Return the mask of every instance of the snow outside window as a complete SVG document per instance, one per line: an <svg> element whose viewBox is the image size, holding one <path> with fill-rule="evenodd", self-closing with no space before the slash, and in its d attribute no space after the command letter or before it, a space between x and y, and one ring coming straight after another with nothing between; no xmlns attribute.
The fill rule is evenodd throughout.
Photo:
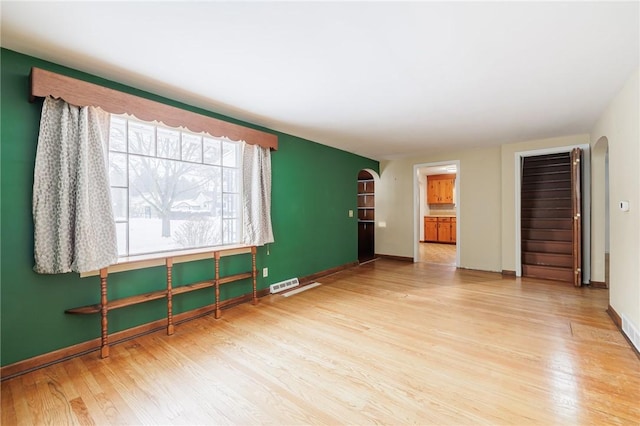
<svg viewBox="0 0 640 426"><path fill-rule="evenodd" d="M126 115L110 115L109 168L112 201L117 232L118 256L127 256L241 243L242 239L241 206L241 144L236 142L138 120Z"/></svg>

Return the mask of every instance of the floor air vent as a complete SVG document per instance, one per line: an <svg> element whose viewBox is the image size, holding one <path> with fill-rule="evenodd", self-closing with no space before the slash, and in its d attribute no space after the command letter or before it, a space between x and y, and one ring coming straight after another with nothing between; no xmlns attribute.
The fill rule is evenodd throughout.
<svg viewBox="0 0 640 426"><path fill-rule="evenodd" d="M640 351L640 333L628 319L623 314L621 318L622 322L622 329L628 338L632 343L636 349Z"/></svg>
<svg viewBox="0 0 640 426"><path fill-rule="evenodd" d="M272 294L276 293L295 287L299 285L299 281L298 278L293 278L288 280L287 280L277 283L270 285L270 293Z"/></svg>

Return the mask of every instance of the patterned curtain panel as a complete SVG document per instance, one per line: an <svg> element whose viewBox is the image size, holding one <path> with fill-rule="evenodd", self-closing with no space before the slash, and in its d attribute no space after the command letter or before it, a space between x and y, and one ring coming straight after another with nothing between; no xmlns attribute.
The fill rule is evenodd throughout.
<svg viewBox="0 0 640 426"><path fill-rule="evenodd" d="M259 146L243 143L243 218L244 230L243 235L245 244L260 246L274 241L271 220L271 167L270 150Z"/></svg>
<svg viewBox="0 0 640 426"><path fill-rule="evenodd" d="M33 202L35 272L49 274L93 271L115 263L117 259L116 235L111 203L106 156L106 147L108 142L109 114L98 108L73 106L50 97L45 99L42 112L34 173Z"/></svg>

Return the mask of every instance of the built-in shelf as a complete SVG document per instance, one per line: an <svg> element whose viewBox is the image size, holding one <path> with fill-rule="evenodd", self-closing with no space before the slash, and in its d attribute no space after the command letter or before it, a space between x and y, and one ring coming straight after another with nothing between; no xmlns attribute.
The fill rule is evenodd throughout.
<svg viewBox="0 0 640 426"><path fill-rule="evenodd" d="M375 194L375 181L370 173L365 170L361 170L358 175L357 188L357 219L358 227L358 258L361 263L374 257L374 248Z"/></svg>
<svg viewBox="0 0 640 426"><path fill-rule="evenodd" d="M168 257L164 259L167 271L166 289L159 290L112 300L107 299L107 286L108 268L100 269L100 291L101 299L100 303L68 309L64 312L70 314L94 314L101 313L101 358L109 357L108 328L108 311L160 299L167 299L167 334L173 334L174 330L173 317L173 296L212 287L215 288L215 318L221 318L219 286L226 284L253 278L253 286L252 303L257 304L256 273L256 247L246 247L246 251L235 249L217 250L210 253L214 263L215 278L199 282L173 287L173 257ZM252 264L250 271L222 277L219 276L220 267L219 263L222 256L251 252Z"/></svg>

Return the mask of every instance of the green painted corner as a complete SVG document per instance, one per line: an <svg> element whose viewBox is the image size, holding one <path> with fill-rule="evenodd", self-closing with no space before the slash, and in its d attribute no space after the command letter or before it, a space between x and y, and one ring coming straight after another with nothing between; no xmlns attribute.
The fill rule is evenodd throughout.
<svg viewBox="0 0 640 426"><path fill-rule="evenodd" d="M31 67L39 67L207 115L277 134L280 148L272 153L272 219L275 241L267 247L259 247L257 255L257 268L269 267L269 278L258 277L258 289L288 278L304 276L357 261L357 218L348 218L348 210L356 210L356 179L358 171L364 168L379 171L379 162L293 136L277 132L167 99L55 64L2 48L0 52L1 102L0 107L0 187L1 191L0 266L0 362L3 366L95 338L100 335L100 321L96 315L67 315L65 309L99 302L99 281L97 277L81 278L76 274L40 275L33 272L33 226L31 214L33 172L39 125L41 102L28 103L29 84L28 79ZM163 288L167 284L164 268L158 267L115 274L109 276L110 297L119 297ZM167 305L160 300L111 312L109 318L109 331L114 332L165 317ZM200 261L187 264L176 264L174 272L175 286L211 278L212 266L210 261ZM213 295L212 288L174 297L174 313L180 313L212 303ZM222 259L222 274L238 272L251 267L250 255L241 255ZM251 287L250 280L221 287L221 297L225 299L248 293Z"/></svg>

